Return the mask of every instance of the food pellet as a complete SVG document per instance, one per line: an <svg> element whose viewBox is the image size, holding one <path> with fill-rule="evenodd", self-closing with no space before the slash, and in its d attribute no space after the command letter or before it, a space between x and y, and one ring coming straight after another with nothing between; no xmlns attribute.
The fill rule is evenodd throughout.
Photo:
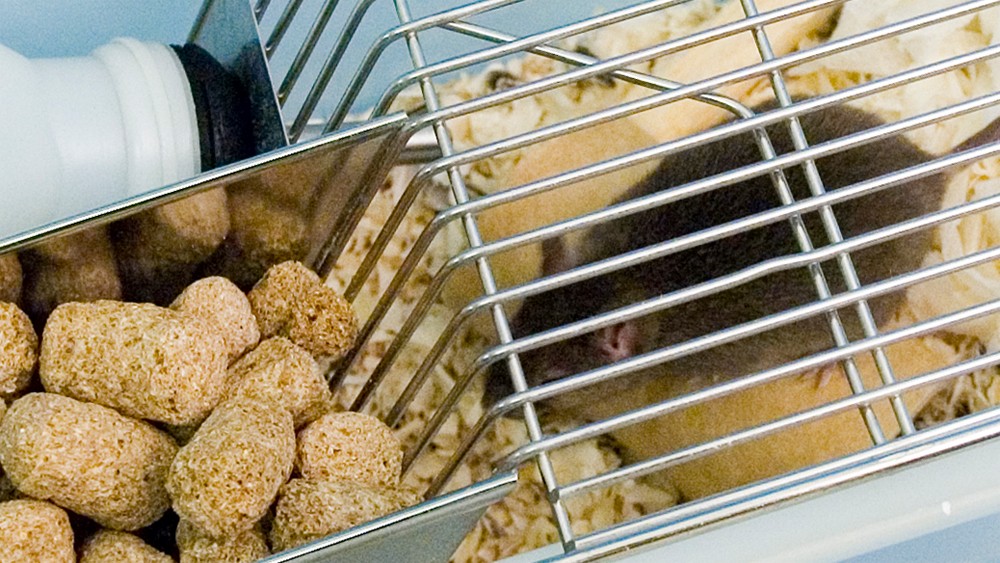
<svg viewBox="0 0 1000 563"><path fill-rule="evenodd" d="M332 394L316 362L309 353L283 337L275 337L265 340L229 368L227 388L231 390L230 395L242 395L265 398L283 406L292 414L293 422L297 428L317 418L332 406L333 400Z"/></svg>
<svg viewBox="0 0 1000 563"><path fill-rule="evenodd" d="M199 317L210 325L222 337L226 350L228 363L231 363L257 344L260 337L258 326L247 297L238 287L226 278L216 276L201 279L191 284L171 303L170 308Z"/></svg>
<svg viewBox="0 0 1000 563"><path fill-rule="evenodd" d="M74 538L67 513L60 508L50 503L36 500L23 499L4 502L0 503L0 563L44 562L49 563L73 563L77 560L74 548Z"/></svg>
<svg viewBox="0 0 1000 563"><path fill-rule="evenodd" d="M79 563L173 563L173 558L157 550L135 535L124 532L108 530L101 530L86 540L81 548Z"/></svg>
<svg viewBox="0 0 1000 563"><path fill-rule="evenodd" d="M226 354L221 337L198 317L147 304L99 301L92 303L68 303L57 308L50 317L43 332L39 371L45 390L114 408L129 416L180 425L201 422L221 399L225 380Z"/></svg>
<svg viewBox="0 0 1000 563"><path fill-rule="evenodd" d="M250 529L267 511L281 486L288 478L292 469L295 449L295 438L291 415L283 408L271 402L249 397L237 396L220 405L202 425L189 442L178 453L171 466L167 486L175 512L205 535L215 538L230 537Z"/></svg>
<svg viewBox="0 0 1000 563"><path fill-rule="evenodd" d="M352 346L358 330L356 317L349 303L331 288L324 285L317 274L298 262L288 261L269 268L263 277L248 294L255 315L260 326L262 337L283 336L305 349L315 357L334 360L339 359Z"/></svg>
<svg viewBox="0 0 1000 563"><path fill-rule="evenodd" d="M169 436L147 423L126 417L109 408L49 393L32 393L14 401L0 424L0 464L17 489L30 497L46 500L90 518L108 528L130 531L152 524L168 509L169 501L165 486L170 463L178 449Z"/></svg>
<svg viewBox="0 0 1000 563"><path fill-rule="evenodd" d="M327 413L310 424L299 433L298 440L296 463L302 477L315 480L348 480L372 487L393 487L399 484L402 458L401 444L388 427L378 419L363 413L349 412Z"/></svg>

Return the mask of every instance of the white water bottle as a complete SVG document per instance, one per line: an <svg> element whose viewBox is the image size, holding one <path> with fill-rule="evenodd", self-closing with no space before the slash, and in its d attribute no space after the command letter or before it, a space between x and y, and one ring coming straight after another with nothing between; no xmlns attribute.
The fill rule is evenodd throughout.
<svg viewBox="0 0 1000 563"><path fill-rule="evenodd" d="M117 39L93 51L89 56L57 59L28 59L0 44L0 239L96 208L151 189L194 176L200 171L202 160L196 107L183 65L174 50L168 46L129 39Z"/></svg>

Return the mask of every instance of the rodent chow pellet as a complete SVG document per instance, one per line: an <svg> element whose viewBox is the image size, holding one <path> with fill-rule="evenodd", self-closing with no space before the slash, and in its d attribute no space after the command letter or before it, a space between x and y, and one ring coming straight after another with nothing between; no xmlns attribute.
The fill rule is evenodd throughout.
<svg viewBox="0 0 1000 563"><path fill-rule="evenodd" d="M171 466L167 486L175 512L205 535L215 538L230 537L251 528L267 511L281 486L288 478L292 470L295 448L295 438L291 415L277 404L257 398L238 396L221 404L206 420L191 439L178 453Z"/></svg>
<svg viewBox="0 0 1000 563"><path fill-rule="evenodd" d="M44 562L49 563L75 563L74 538L67 513L62 509L48 502L26 499L0 502L0 563Z"/></svg>
<svg viewBox="0 0 1000 563"><path fill-rule="evenodd" d="M222 337L226 350L228 363L231 363L257 344L261 336L248 299L238 287L226 278L214 276L198 280L187 286L170 305L171 309L197 316L208 323Z"/></svg>
<svg viewBox="0 0 1000 563"><path fill-rule="evenodd" d="M284 337L273 337L263 341L253 350L229 367L227 388L230 396L242 395L266 398L283 406L292 414L294 424L297 428L317 418L330 408L333 402L332 394L317 364L310 354Z"/></svg>
<svg viewBox="0 0 1000 563"><path fill-rule="evenodd" d="M199 317L147 304L99 301L92 303L67 303L57 308L50 317L43 332L39 370L40 378L46 390L114 408L129 416L180 425L195 423L204 419L221 399L225 380L226 356L222 338Z"/></svg>
<svg viewBox="0 0 1000 563"><path fill-rule="evenodd" d="M358 412L336 412L323 415L299 432L296 462L301 477L316 480L349 480L371 487L393 487L399 484L402 458L402 448L399 441L388 427L377 418Z"/></svg>
<svg viewBox="0 0 1000 563"><path fill-rule="evenodd" d="M46 500L89 518L108 528L130 531L146 526L158 519L170 506L165 486L170 463L178 449L169 436L147 423L127 417L109 408L50 393L32 393L13 402L0 424L0 464L17 489L30 497Z"/></svg>
<svg viewBox="0 0 1000 563"><path fill-rule="evenodd" d="M283 336L305 349L316 358L337 360L352 346L358 330L356 317L350 304L331 288L324 285L317 274L300 263L289 261L270 267L263 277L247 295L260 326L262 337Z"/></svg>

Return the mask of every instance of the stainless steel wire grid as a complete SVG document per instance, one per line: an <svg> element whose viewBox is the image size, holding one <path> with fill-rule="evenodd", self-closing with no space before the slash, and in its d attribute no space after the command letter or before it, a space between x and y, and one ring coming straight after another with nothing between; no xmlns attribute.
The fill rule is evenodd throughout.
<svg viewBox="0 0 1000 563"><path fill-rule="evenodd" d="M993 247L862 287L850 253L874 244L990 210L999 201L992 195L844 241L832 204L999 154L996 144L949 156L845 189L827 192L813 162L824 155L994 107L1000 96L992 91L942 107L926 107L914 115L819 146L810 146L796 118L827 107L858 100L992 60L1000 51L993 45L909 67L801 101L793 101L786 73L806 64L995 9L997 1L927 3L899 20L777 54L768 35L777 23L809 14L839 11L847 1L760 2L733 0L743 10L739 18L684 36L603 58L570 45L586 43L587 34L663 11L684 9L686 2L671 0L639 2L530 33L480 23L479 15L503 13L529 1L491 0L446 7L416 18L407 0L392 2L400 23L371 43L359 65L338 67L372 1L354 4L307 91L301 72L337 8L335 0L324 3L279 88L279 99L287 102L294 87L308 92L290 120L290 136L297 139L311 123L331 132L367 108L357 102L363 88L377 82L380 93L370 115L378 117L397 105L400 95L418 89L422 102L405 127L414 134L406 162L422 162L348 287L348 297L355 297L378 263L418 194L441 182L448 185L454 204L438 213L415 242L362 327L359 345L334 375L334 384L344 377L381 324L433 242L452 225L461 225L468 246L440 268L415 304L382 359L353 402L356 409L366 408L455 271L474 268L483 291L455 314L388 413L387 422L398 423L434 367L474 317L488 317L494 325L496 345L484 350L461 376L406 456L407 468L424 452L478 374L501 362L509 368L516 393L493 405L471 430L426 494L436 495L497 418L519 410L531 441L496 461L500 471L537 463L565 551L582 559L612 553L814 492L887 469L877 461L896 453L895 466L925 458L929 452L961 448L973 439L955 426L918 431L901 397L905 392L992 367L999 359L994 351L904 380L898 379L885 347L996 313L1000 305L995 299L895 329L876 326L866 300L996 260L1000 253ZM871 448L854 455L847 475L834 471L848 464L843 459L691 503L605 529L577 535L565 500L841 412L858 412L870 436ZM529 387L517 355L642 316L790 268L808 268L816 288L816 302L543 385ZM854 394L821 406L568 483L558 480L549 456L552 451L831 363L840 361ZM801 245L801 252L684 289L631 304L537 334L513 339L509 316L523 299L778 221L789 221ZM816 315L827 316L833 345L827 351L679 397L642 406L560 432L546 433L535 404L612 379L633 377L644 369ZM505 252L560 237L749 177L770 174L785 205L774 210L568 271L504 287L497 282L490 262ZM742 132L755 132L762 160L750 167L488 241L481 234L476 217L493 209ZM479 163L666 105L691 99L728 111L737 118L725 126L656 144L557 174L485 194L469 184L467 171ZM589 80L611 80L644 88L648 95L474 146L457 146L450 125L483 111ZM689 82L648 73L649 62L741 35L752 37L758 60ZM530 54L560 62L555 73L457 101L442 94L463 73L484 73L486 64L509 61ZM721 92L747 79L763 79L781 107L757 116L746 104ZM393 44L405 44L413 68L389 80L371 71ZM791 129L797 151L777 156L763 126L786 123ZM812 197L795 202L782 169L803 166ZM267 45L275 49L303 3L291 0L278 17ZM435 60L427 58L424 42L451 42L479 40L478 44ZM854 307L863 325L862 339L849 340L837 310ZM867 390L854 359L862 353L873 356L880 382ZM812 241L798 217L815 211L821 216L828 241ZM320 118L317 110L334 77L343 75L340 100ZM819 267L831 261L847 282L847 291L834 294ZM888 400L898 431L886 428L871 406ZM256 12L277 9L262 1ZM538 10L551 9L551 3L535 2Z"/></svg>

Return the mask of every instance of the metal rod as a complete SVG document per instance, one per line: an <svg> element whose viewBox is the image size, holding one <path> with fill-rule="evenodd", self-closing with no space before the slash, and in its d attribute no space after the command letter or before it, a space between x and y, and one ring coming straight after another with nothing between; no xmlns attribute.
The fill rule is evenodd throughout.
<svg viewBox="0 0 1000 563"><path fill-rule="evenodd" d="M204 0L195 19L195 21L187 37L186 42L190 43L194 43L200 35L206 21L208 15L211 9L214 4L215 0Z"/></svg>
<svg viewBox="0 0 1000 563"><path fill-rule="evenodd" d="M548 455L542 454L536 457L536 463L544 485L550 494L550 503L563 546L568 551L574 548L574 537L568 513L562 502L553 494L559 483ZM524 420L530 439L539 441L542 437L541 425L532 404L526 402L523 406ZM449 172L452 194L458 204L463 203L470 198L459 168L452 168ZM502 343L512 338L504 309L499 305L493 308L493 318L498 337ZM479 259L477 265L484 292L488 294L496 292L496 283L491 269L486 259ZM480 246L482 241L475 218L470 214L462 218L470 248ZM407 33L407 44L415 67L422 67L425 63L423 52L415 31ZM517 357L512 355L508 360L514 389L527 390L527 384ZM454 153L450 133L442 122L434 127L444 156ZM424 80L421 85L425 103L432 112L439 106L439 100L431 80ZM411 21L407 0L394 0L400 22L405 25Z"/></svg>
<svg viewBox="0 0 1000 563"><path fill-rule="evenodd" d="M276 50L301 6L303 0L289 0L274 26L265 44L265 52L268 58L271 58Z"/></svg>
<svg viewBox="0 0 1000 563"><path fill-rule="evenodd" d="M868 405L861 405L860 413L872 440L876 445L886 441L884 432L872 408ZM806 160L801 165L810 191L814 196L821 195L826 191L814 161ZM830 206L823 206L819 211L824 228L831 243L843 241L839 226ZM849 340L838 311L831 311L826 315L833 340L838 347L848 344ZM779 106L789 107L793 102L779 70L768 74ZM820 263L813 263L808 266L819 299L830 298L831 292ZM864 386L860 372L853 357L841 363L853 393L864 392ZM770 61L776 58L763 27L755 27L751 33L763 61ZM798 118L793 117L786 121L795 150L800 151L809 147ZM801 249L807 252L814 247L800 216L791 222ZM758 14L756 7L752 0L740 0L747 18ZM849 256L845 254L846 263L841 265L846 277L858 280ZM790 190L779 191L779 197L784 206L795 201ZM862 305L867 312L867 304Z"/></svg>
<svg viewBox="0 0 1000 563"><path fill-rule="evenodd" d="M269 5L271 0L258 0L254 8L254 13L255 17L258 22L263 18Z"/></svg>
<svg viewBox="0 0 1000 563"><path fill-rule="evenodd" d="M340 0L325 0L304 41L292 62L277 92L278 101L284 106L291 91L301 74L306 64L311 56L331 17ZM296 140L299 135L295 135Z"/></svg>

